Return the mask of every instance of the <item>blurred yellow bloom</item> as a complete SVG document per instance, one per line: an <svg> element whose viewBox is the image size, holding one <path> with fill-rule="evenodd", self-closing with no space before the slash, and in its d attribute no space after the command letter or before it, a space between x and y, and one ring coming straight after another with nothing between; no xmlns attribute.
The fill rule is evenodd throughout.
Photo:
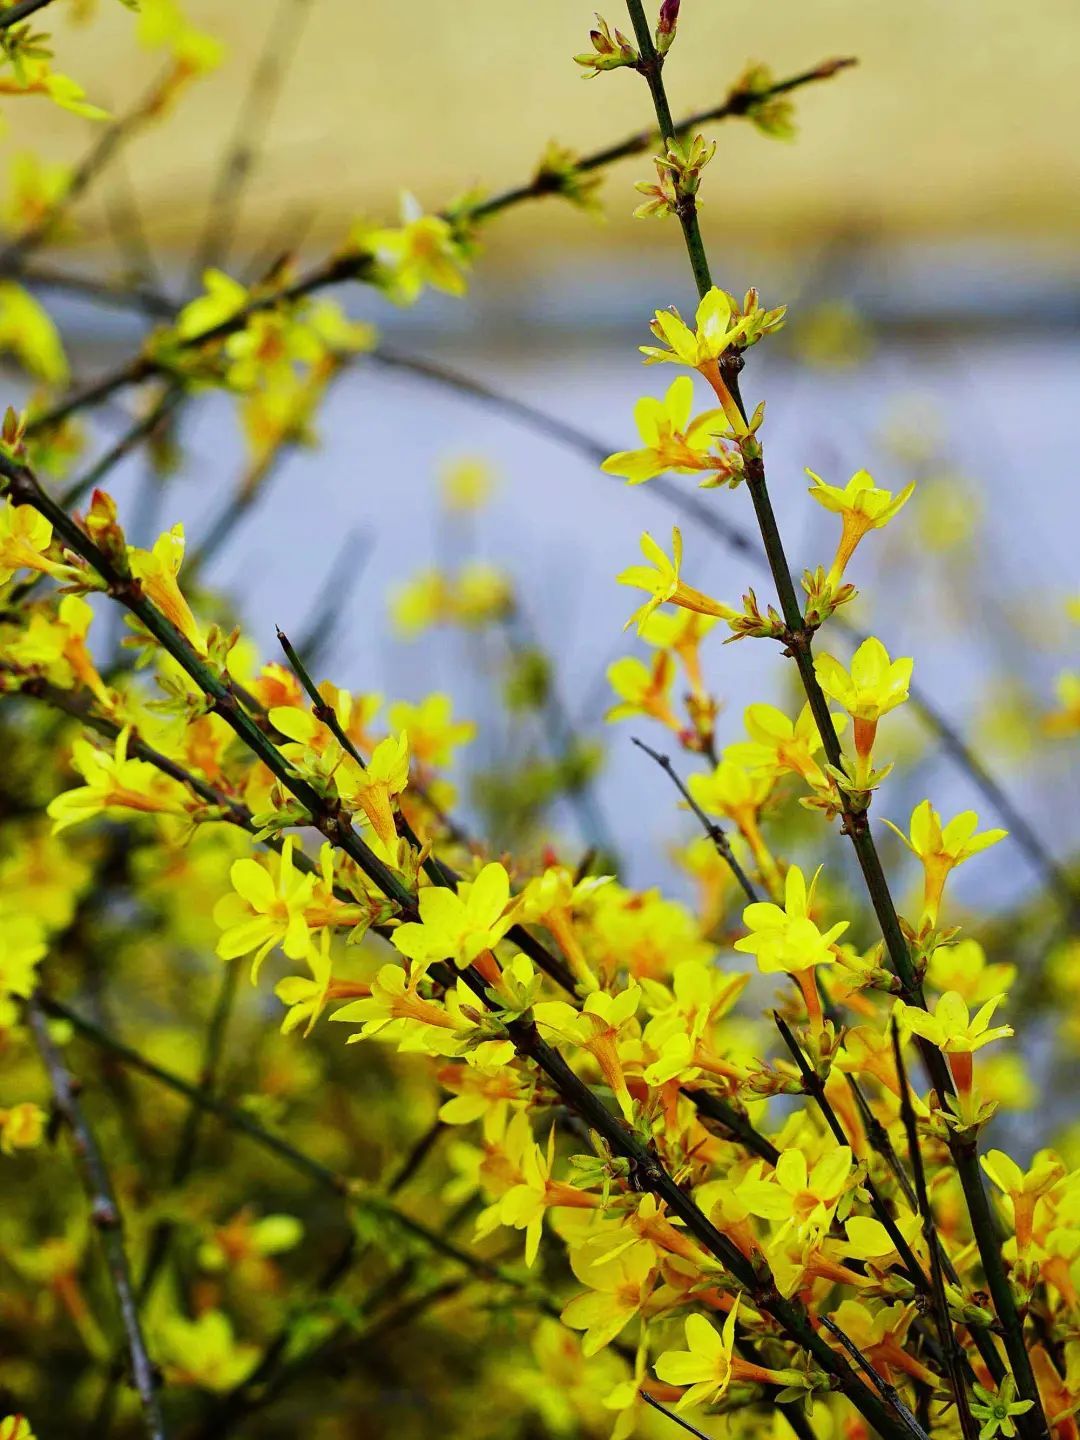
<svg viewBox="0 0 1080 1440"><path fill-rule="evenodd" d="M456 579L452 595L453 618L466 627L480 627L502 618L513 609L513 587L508 577L496 567L483 562L472 562L462 568Z"/></svg>
<svg viewBox="0 0 1080 1440"><path fill-rule="evenodd" d="M257 1346L236 1341L230 1320L221 1310L206 1310L192 1321L176 1313L160 1322L158 1352L168 1382L173 1385L196 1387L216 1392L227 1392L244 1380L251 1371L260 1353Z"/></svg>
<svg viewBox="0 0 1080 1440"><path fill-rule="evenodd" d="M613 662L607 667L606 676L620 701L606 712L605 719L610 722L642 715L657 720L678 734L681 725L671 706L670 695L675 676L674 662L666 651L658 651L649 667L637 657L625 657Z"/></svg>
<svg viewBox="0 0 1080 1440"><path fill-rule="evenodd" d="M882 527L897 514L910 497L915 488L914 481L895 496L889 491L875 487L872 477L864 470L858 471L843 489L826 484L814 471L806 470L814 484L808 492L820 505L842 517L842 531L837 550L828 574L828 581L835 586L842 579L848 562L862 538L869 530Z"/></svg>
<svg viewBox="0 0 1080 1440"><path fill-rule="evenodd" d="M49 314L23 287L4 280L0 285L0 351L13 355L27 373L47 384L64 384L68 378L68 363L58 331Z"/></svg>
<svg viewBox="0 0 1080 1440"><path fill-rule="evenodd" d="M46 1117L45 1111L36 1104L24 1102L9 1108L0 1108L0 1153L10 1155L19 1150L35 1148L43 1139Z"/></svg>
<svg viewBox="0 0 1080 1440"><path fill-rule="evenodd" d="M21 1414L13 1414L0 1419L0 1440L36 1440L35 1434L32 1429L29 1420Z"/></svg>
<svg viewBox="0 0 1080 1440"><path fill-rule="evenodd" d="M452 762L455 751L475 738L476 726L472 721L456 721L452 718L453 702L448 693L436 692L427 696L418 704L398 702L389 706L387 720L391 728L408 734L409 749L417 764L444 768Z"/></svg>
<svg viewBox="0 0 1080 1440"><path fill-rule="evenodd" d="M354 232L355 244L374 255L383 273L383 284L387 294L399 303L412 304L427 285L454 296L464 296L467 287L464 272L467 265L467 256L451 225L440 216L425 214L415 197L404 192L401 201L402 225L397 228L368 229L362 226Z"/></svg>
<svg viewBox="0 0 1080 1440"><path fill-rule="evenodd" d="M16 234L33 229L50 220L51 215L68 190L72 172L69 165L48 163L32 152L24 152L15 156L11 163L11 178L10 195L3 214L8 228ZM50 222L47 232L51 240L57 236L57 230Z"/></svg>
<svg viewBox="0 0 1080 1440"><path fill-rule="evenodd" d="M1058 708L1047 714L1043 719L1043 727L1046 733L1056 738L1067 737L1080 733L1080 673L1072 671L1064 671L1055 680L1055 688L1059 702Z"/></svg>
<svg viewBox="0 0 1080 1440"><path fill-rule="evenodd" d="M140 43L148 48L164 47L168 49L185 74L202 74L219 66L224 56L224 46L215 37L197 29L187 21L177 0L140 0L137 34Z"/></svg>
<svg viewBox="0 0 1080 1440"><path fill-rule="evenodd" d="M486 462L478 458L463 458L446 465L441 476L441 493L444 506L451 511L466 512L480 509L488 502L494 489L495 483L493 472Z"/></svg>

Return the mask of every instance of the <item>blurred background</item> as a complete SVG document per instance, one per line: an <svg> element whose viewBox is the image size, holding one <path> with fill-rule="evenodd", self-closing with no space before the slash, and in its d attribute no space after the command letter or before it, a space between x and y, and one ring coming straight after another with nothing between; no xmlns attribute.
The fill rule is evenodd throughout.
<svg viewBox="0 0 1080 1440"><path fill-rule="evenodd" d="M916 676L1064 852L1077 836L1077 791L1038 729L1058 672L1076 655L1064 601L1077 588L1074 415L1080 377L1080 181L1076 9L1065 0L880 6L686 0L666 75L675 115L718 104L751 59L783 77L848 54L858 67L794 93L796 140L769 139L744 119L710 127L719 151L704 177L702 222L717 283L791 305L788 329L752 353L744 392L769 404L765 434L770 480L793 566L828 560L835 521L805 498L805 465L837 484L865 465L886 488L921 481L902 522L865 542L851 573L864 592L850 617L916 660ZM527 634L555 658L560 712L575 736L606 751L587 810L556 809L553 834L616 843L631 883L678 882L664 850L681 825L665 780L629 743L647 724L604 727L607 664L640 648L622 629L633 596L613 583L647 528L666 546L673 515L649 486L628 490L576 450L417 374L364 362L338 382L318 423L320 448L291 450L208 570L209 581L234 595L241 619L271 655L275 623L298 632L318 616L333 574L336 617L320 667L342 685L412 699L442 687L480 728L470 763L489 773L552 740L542 725L507 734L489 698L504 659L486 643L440 629L408 644L388 624L387 596L409 573L478 556L512 573ZM583 154L647 126L648 95L629 71L586 80L570 57L587 47L590 7L561 0L530 8L527 26L496 3L357 6L345 0L263 0L239 7L191 0L187 14L225 41L226 61L160 124L133 138L76 212L77 226L48 260L95 274L142 270L176 300L191 292L191 267L238 127L252 142L227 270L251 278L285 250L319 258L360 218L393 224L404 188L433 211L475 185L494 190L526 180L552 138ZM632 219L635 180L653 178L642 155L607 171L595 217L554 198L523 205L488 226L467 299L432 294L405 311L356 286L338 296L404 356L442 365L574 425L611 451L636 443L631 407L640 393L660 394L672 373L642 369L637 351L655 306L694 306L689 273L675 223ZM132 459L113 486L147 536L179 517L196 545L244 469L242 441L229 401L213 396L193 413L183 463L148 493L145 460ZM122 6L101 3L91 26L55 21L57 61L118 117L137 105L150 72ZM775 650L752 642L724 648L717 637L707 650L708 677L725 704L719 742L741 737L741 710L750 699L790 700ZM132 352L149 322L56 290L48 300L83 377ZM687 579L729 602L762 578L750 559L684 524ZM897 822L927 792L944 811L983 801L933 744L884 806ZM41 102L31 131L12 122L2 144L10 162L26 147L69 164L94 140L90 125ZM1010 905L1034 878L1023 857L1003 845L958 877L957 892ZM464 518L446 513L438 477L463 458L482 460L494 479L489 504ZM733 525L753 530L746 492L706 495ZM893 754L915 749L917 726L906 714L889 727ZM102 443L127 418L103 416Z"/></svg>

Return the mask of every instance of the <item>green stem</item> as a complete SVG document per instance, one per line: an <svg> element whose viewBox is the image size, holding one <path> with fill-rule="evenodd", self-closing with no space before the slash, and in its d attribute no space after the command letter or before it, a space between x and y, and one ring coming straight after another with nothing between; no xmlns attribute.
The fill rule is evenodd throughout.
<svg viewBox="0 0 1080 1440"><path fill-rule="evenodd" d="M637 67L649 86L660 134L665 149L678 138L679 131L672 117L662 76L664 58L656 49L650 27L640 0L627 0L627 7L635 33L639 55ZM704 297L712 287L711 275L697 214L697 205L694 195L679 192L676 208L699 296Z"/></svg>

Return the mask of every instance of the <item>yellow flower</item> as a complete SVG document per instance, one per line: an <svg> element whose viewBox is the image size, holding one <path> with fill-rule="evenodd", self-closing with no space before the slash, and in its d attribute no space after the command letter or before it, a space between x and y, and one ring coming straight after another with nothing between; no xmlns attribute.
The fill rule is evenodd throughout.
<svg viewBox="0 0 1080 1440"><path fill-rule="evenodd" d="M93 616L91 608L82 597L70 594L63 597L55 614L49 606L34 609L24 630L5 645L6 657L17 666L35 669L53 683L65 689L85 684L106 711L112 708L113 699L95 667L85 642Z"/></svg>
<svg viewBox="0 0 1080 1440"><path fill-rule="evenodd" d="M383 282L389 297L403 304L413 304L427 284L453 296L464 295L467 289L464 274L467 257L450 224L439 216L425 214L415 197L404 192L401 203L402 225L398 228L366 230L361 227L356 232L357 245L373 254L385 273Z"/></svg>
<svg viewBox="0 0 1080 1440"><path fill-rule="evenodd" d="M188 813L189 797L184 787L148 762L127 758L131 727L125 727L117 737L113 754L100 750L81 737L74 741L72 752L72 765L84 778L86 785L59 794L48 804L47 813L54 821L53 834L113 809L132 810L142 813L184 815Z"/></svg>
<svg viewBox="0 0 1080 1440"><path fill-rule="evenodd" d="M533 1014L537 1024L554 1031L561 1037L592 1054L605 1078L615 1095L625 1119L633 1123L633 1103L628 1090L617 1048L620 1033L634 1017L641 997L640 988L634 983L617 995L597 990L587 996L581 1010L563 1001L541 1002L533 1007Z"/></svg>
<svg viewBox="0 0 1080 1440"><path fill-rule="evenodd" d="M739 763L733 753L739 748L734 746L725 749L713 771L705 774L695 773L689 777L688 787L694 799L707 813L727 818L733 822L749 845L762 874L771 885L779 883L779 877L773 857L761 831L759 821L760 813L774 788L774 777L766 771L753 772Z"/></svg>
<svg viewBox="0 0 1080 1440"><path fill-rule="evenodd" d="M855 780L869 782L871 757L878 721L882 716L906 701L913 667L912 658L891 660L883 644L874 637L868 637L857 649L851 661L850 671L831 655L822 654L815 657L815 672L822 691L843 707L853 719L856 757Z"/></svg>
<svg viewBox="0 0 1080 1440"><path fill-rule="evenodd" d="M361 767L352 756L346 755L336 773L336 785L341 799L350 806L360 808L362 823L369 824L385 848L391 850L396 846L397 834L392 799L407 788L409 777L409 736L403 731L398 737L389 736L376 746L366 767Z"/></svg>
<svg viewBox="0 0 1080 1440"><path fill-rule="evenodd" d="M477 1235L481 1238L499 1224L526 1231L525 1262L530 1269L537 1258L546 1211L551 1207L596 1209L601 1203L599 1197L553 1179L551 1174L555 1156L555 1126L550 1129L546 1151L534 1141L527 1112L519 1112L508 1125L505 1143L506 1158L513 1170L515 1183L511 1183L496 1203L478 1216Z"/></svg>
<svg viewBox="0 0 1080 1440"><path fill-rule="evenodd" d="M783 907L770 902L753 902L744 908L743 919L751 933L735 941L734 948L738 951L755 954L759 969L765 973L783 972L795 976L802 990L812 1022L818 1026L821 1022L820 1001L812 972L817 965L834 962L836 941L848 928L848 921L839 921L823 933L810 917L820 866L808 890L802 871L794 864L788 871L785 882L785 902Z"/></svg>
<svg viewBox="0 0 1080 1440"><path fill-rule="evenodd" d="M824 508L840 515L842 522L842 533L828 576L829 581L835 586L842 578L847 564L862 538L869 530L882 527L897 514L910 497L915 487L913 481L894 497L892 492L875 487L872 477L864 470L858 471L843 489L826 484L814 471L806 470L814 483L808 493Z"/></svg>
<svg viewBox="0 0 1080 1440"><path fill-rule="evenodd" d="M701 668L700 651L701 642L717 622L717 617L707 616L691 611L680 610L669 612L657 609L644 623L639 632L645 643L663 650L670 650L681 662L695 697L702 701L708 701L708 693Z"/></svg>
<svg viewBox="0 0 1080 1440"><path fill-rule="evenodd" d="M1003 829L991 829L980 834L975 834L978 818L974 811L962 812L942 827L941 818L928 800L923 800L912 812L908 838L890 821L885 822L912 852L920 858L924 871L923 921L930 925L936 925L945 884L951 871L968 859L1007 837L1008 832Z"/></svg>
<svg viewBox="0 0 1080 1440"><path fill-rule="evenodd" d="M606 712L605 719L610 722L642 715L655 719L677 733L681 730L680 722L671 707L670 695L675 676L675 664L667 651L658 651L649 667L637 657L625 657L611 663L606 672L607 679L621 701Z"/></svg>
<svg viewBox="0 0 1080 1440"><path fill-rule="evenodd" d="M856 649L849 672L832 656L823 654L816 657L815 670L823 691L838 703L857 721L874 722L906 700L914 661L907 657L891 661L883 644L874 637L869 637Z"/></svg>
<svg viewBox="0 0 1080 1440"><path fill-rule="evenodd" d="M661 346L639 346L648 363L674 362L707 372L726 351L734 346L742 348L781 326L786 307L766 313L756 305L756 292L749 292L742 310L730 294L714 286L700 301L695 316L695 330L691 331L676 310L657 311L650 327Z"/></svg>
<svg viewBox="0 0 1080 1440"><path fill-rule="evenodd" d="M996 993L1009 990L1016 977L1018 967L1010 962L989 963L983 946L974 938L965 938L953 944L938 944L930 956L926 977L927 983L938 991L957 990L969 1005L980 1004Z"/></svg>
<svg viewBox="0 0 1080 1440"><path fill-rule="evenodd" d="M421 765L440 767L449 765L457 748L471 741L476 735L476 725L469 721L456 721L452 719L453 702L450 696L440 691L427 696L417 705L399 701L389 707L387 718L390 728L408 733L409 749L415 761Z"/></svg>
<svg viewBox="0 0 1080 1440"><path fill-rule="evenodd" d="M54 573L57 567L55 563L46 559L45 554L52 541L52 527L49 521L30 505L15 505L8 499L0 509L0 585L6 584L19 569L30 569L48 574Z"/></svg>
<svg viewBox="0 0 1080 1440"><path fill-rule="evenodd" d="M483 562L472 562L462 568L457 577L451 599L453 619L463 626L477 628L503 618L512 610L514 601L512 585L507 576L493 566Z"/></svg>
<svg viewBox="0 0 1080 1440"><path fill-rule="evenodd" d="M185 540L183 524L178 523L159 537L150 552L129 546L128 555L132 575L141 582L142 588L147 597L173 624L196 650L203 651L205 642L188 604L181 592L176 580L185 554Z"/></svg>
<svg viewBox="0 0 1080 1440"><path fill-rule="evenodd" d="M229 1319L222 1311L206 1310L195 1320L188 1320L177 1314L167 1318L160 1324L159 1351L168 1382L180 1386L192 1386L216 1392L227 1392L243 1381L251 1371L259 1353L257 1346L237 1342Z"/></svg>
<svg viewBox="0 0 1080 1440"><path fill-rule="evenodd" d="M39 1145L43 1136L46 1118L44 1110L36 1104L24 1102L7 1109L0 1108L0 1152L9 1155L20 1149L30 1149Z"/></svg>
<svg viewBox="0 0 1080 1440"><path fill-rule="evenodd" d="M562 1322L570 1328L586 1332L582 1341L582 1353L588 1357L595 1355L614 1340L648 1299L653 1284L654 1264L650 1246L635 1246L599 1263L577 1249L570 1251L571 1266L576 1276L590 1290L571 1299L562 1311Z"/></svg>
<svg viewBox="0 0 1080 1440"><path fill-rule="evenodd" d="M149 48L166 45L178 60L199 70L208 70L219 64L223 54L223 47L215 38L194 29L187 21L177 0L140 0L137 38L142 45Z"/></svg>
<svg viewBox="0 0 1080 1440"><path fill-rule="evenodd" d="M884 1368L898 1369L924 1384L936 1385L939 1377L913 1355L905 1337L916 1312L914 1306L885 1308L875 1313L858 1301L845 1299L833 1316L836 1324L870 1362Z"/></svg>
<svg viewBox="0 0 1080 1440"><path fill-rule="evenodd" d="M959 1091L965 1095L970 1093L972 1077L972 1056L975 1051L996 1040L1010 1037L1015 1033L1010 1025L1003 1025L990 1028L991 1017L1005 997L1003 993L992 997L972 1016L961 996L956 991L946 991L938 1000L932 1014L918 1006L911 1006L899 1000L895 1003L894 1012L903 1030L925 1039L949 1056L951 1069Z"/></svg>
<svg viewBox="0 0 1080 1440"><path fill-rule="evenodd" d="M1080 673L1065 671L1058 676L1055 682L1055 689L1059 702L1059 708L1043 716L1043 727L1048 734L1056 738L1070 737L1080 732Z"/></svg>
<svg viewBox="0 0 1080 1440"><path fill-rule="evenodd" d="M463 512L478 510L488 501L494 488L494 479L491 469L483 460L476 458L463 458L445 466L441 478L441 489L443 504L449 510Z"/></svg>
<svg viewBox="0 0 1080 1440"><path fill-rule="evenodd" d="M39 921L30 916L5 914L0 909L0 999L15 996L28 999L34 988L36 967L46 953L47 947L43 929Z"/></svg>
<svg viewBox="0 0 1080 1440"><path fill-rule="evenodd" d="M445 887L427 886L421 890L418 901L420 921L401 924L392 934L392 943L401 953L424 968L435 960L450 959L461 969L467 968L484 951L492 949L513 925L516 913L516 904L511 904L509 876L501 864L493 861L483 867L473 882L460 881L455 891Z"/></svg>
<svg viewBox="0 0 1080 1440"><path fill-rule="evenodd" d="M991 1018L1005 996L1001 994L992 997L972 1017L958 992L948 991L939 998L933 1014L900 1001L896 1001L897 1012L904 1028L930 1041L946 1054L969 1054L995 1040L1012 1036L1015 1032L1008 1024L988 1029Z"/></svg>
<svg viewBox="0 0 1080 1440"><path fill-rule="evenodd" d="M22 287L10 281L0 283L0 352L12 353L28 373L45 384L63 384L68 378L68 366L59 333L47 311Z"/></svg>
<svg viewBox="0 0 1080 1440"><path fill-rule="evenodd" d="M786 1222L783 1228L793 1227L798 1234L823 1234L830 1226L838 1203L846 1188L854 1157L849 1146L841 1145L830 1150L809 1169L803 1150L793 1146L782 1151L768 1179L747 1178L738 1186L738 1197L752 1214L768 1219Z"/></svg>
<svg viewBox="0 0 1080 1440"><path fill-rule="evenodd" d="M634 451L617 452L606 459L600 467L604 472L626 478L632 484L640 484L670 470L684 473L727 469L725 457L708 455L714 438L728 432L728 424L721 410L712 410L690 419L693 402L693 382L689 376L679 375L669 388L663 400L645 396L635 404L634 418L645 448Z"/></svg>
<svg viewBox="0 0 1080 1440"><path fill-rule="evenodd" d="M314 893L316 876L295 871L292 860L295 839L288 835L283 844L280 857L267 857L263 864L247 856L237 860L231 866L230 879L235 893L224 896L214 907L214 919L223 931L215 950L220 959L230 960L255 951L252 968L252 982L256 981L263 959L279 943L290 959L306 959L309 953L310 935L306 914ZM276 878L267 867L272 865L276 868Z"/></svg>
<svg viewBox="0 0 1080 1440"><path fill-rule="evenodd" d="M1054 1150L1046 1149L1038 1151L1030 1167L1026 1172L1004 1152L996 1149L987 1152L981 1159L982 1168L996 1187L1009 1198L1013 1209L1013 1224L1018 1252L1022 1254L1029 1248L1033 1237L1033 1223L1036 1205L1039 1199L1053 1190L1066 1175L1066 1168Z"/></svg>
<svg viewBox="0 0 1080 1440"><path fill-rule="evenodd" d="M809 704L804 705L795 722L776 707L765 703L754 703L744 711L744 724L750 739L727 746L724 754L751 772L764 773L777 778L787 773L797 774L815 789L826 785L825 776L814 757L821 749L823 743ZM845 717L833 717L842 721Z"/></svg>
<svg viewBox="0 0 1080 1440"><path fill-rule="evenodd" d="M820 867L808 890L802 870L793 864L788 871L785 882L785 901L783 907L769 902L753 902L744 908L743 919L751 933L735 942L736 950L755 954L760 970L765 973L783 972L793 974L834 960L833 947L838 937L848 929L848 921L838 922L823 933L809 917Z"/></svg>
<svg viewBox="0 0 1080 1440"><path fill-rule="evenodd" d="M37 1440L28 1419L20 1414L13 1414L0 1419L0 1440Z"/></svg>
<svg viewBox="0 0 1080 1440"><path fill-rule="evenodd" d="M562 866L548 866L543 874L530 880L519 897L521 921L526 924L542 924L551 932L578 979L587 990L596 990L597 983L582 949L574 927L574 911L588 905L599 889L611 881L611 876L586 876L576 881L568 869Z"/></svg>
<svg viewBox="0 0 1080 1440"><path fill-rule="evenodd" d="M720 1333L700 1314L690 1314L684 1322L687 1351L664 1351L656 1360L654 1367L657 1377L668 1383L687 1387L675 1408L681 1410L699 1403L716 1401L725 1393L733 1375L733 1349L735 1344L738 1303L736 1299L724 1322Z"/></svg>
<svg viewBox="0 0 1080 1440"><path fill-rule="evenodd" d="M673 555L671 561L647 532L641 534L640 545L643 555L655 568L640 566L629 567L616 576L618 583L645 590L651 597L626 621L625 630L636 621L640 633L649 616L663 603L670 602L686 610L726 619L734 618L739 613L683 583L680 578L682 554L682 536L677 526L672 531Z"/></svg>
<svg viewBox="0 0 1080 1440"><path fill-rule="evenodd" d="M438 570L428 570L418 574L395 590L391 598L391 613L393 622L401 635L411 638L449 618L452 600L450 588L445 577Z"/></svg>
<svg viewBox="0 0 1080 1440"><path fill-rule="evenodd" d="M464 1015L455 991L448 992L443 1003L423 998L418 992L424 971L416 966L408 977L400 965L390 963L381 968L370 986L370 993L350 1002L330 1017L333 1022L360 1024L360 1032L349 1037L346 1044L373 1038L395 1042L400 1050L440 1056L458 1056L465 1047L462 1037L475 1029L475 1024ZM513 1053L512 1043L507 1041L500 1057L503 1065Z"/></svg>
<svg viewBox="0 0 1080 1440"><path fill-rule="evenodd" d="M290 976L280 981L274 988L274 994L287 1008L281 1027L282 1034L288 1034L304 1023L303 1036L309 1036L328 999L332 976L330 952L331 929L325 928L320 933L320 946L309 944L305 958L312 977Z"/></svg>

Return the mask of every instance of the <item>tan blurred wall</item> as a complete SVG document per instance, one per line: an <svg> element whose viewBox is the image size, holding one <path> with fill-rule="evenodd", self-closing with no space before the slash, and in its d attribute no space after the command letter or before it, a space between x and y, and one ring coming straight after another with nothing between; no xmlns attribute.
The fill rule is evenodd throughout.
<svg viewBox="0 0 1080 1440"><path fill-rule="evenodd" d="M794 242L839 229L869 234L1074 235L1080 226L1080 11L1075 0L939 0L684 0L681 31L666 74L676 113L718 101L749 57L765 59L780 76L834 55L855 54L860 67L798 97L800 136L795 145L766 141L741 122L715 129L721 144L705 193L712 225L721 214L742 231ZM647 117L645 87L628 71L584 81L569 56L584 47L592 13L588 0L462 1L312 0L249 194L244 223L256 241L268 244L287 211L312 212L317 233L331 235L355 215L391 213L404 183L432 208L475 181L495 188L528 175L550 136L587 150L643 125ZM231 131L245 81L277 6L301 0L188 0L188 14L225 38L230 53L222 70L188 95L166 125L134 143L125 162L157 242L179 246L200 222L213 165ZM118 114L141 92L159 62L134 46L132 16L115 0L101 0L94 24L57 32L57 60ZM90 126L37 100L5 103L5 151L34 145L57 157L80 154ZM562 206L549 203L507 220L498 247L556 239L595 244L596 229ZM641 238L630 183L651 168L639 158L614 173L606 191L612 219L603 240ZM92 205L84 211L89 234L101 218ZM605 11L614 23L625 19L616 0ZM64 0L39 18L63 12Z"/></svg>

